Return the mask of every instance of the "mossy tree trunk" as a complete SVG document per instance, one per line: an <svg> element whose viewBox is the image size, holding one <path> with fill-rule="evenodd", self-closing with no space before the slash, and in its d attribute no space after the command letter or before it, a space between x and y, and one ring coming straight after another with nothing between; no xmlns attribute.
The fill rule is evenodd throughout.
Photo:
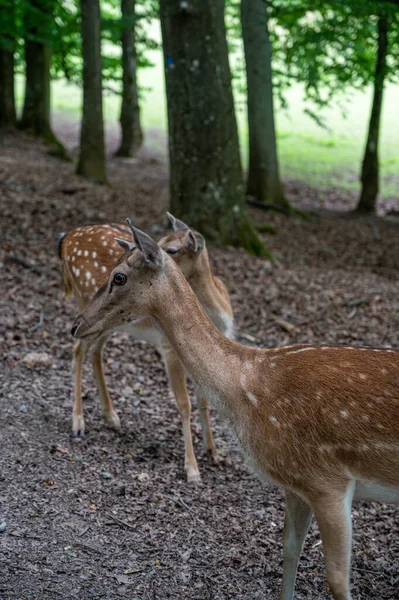
<svg viewBox="0 0 399 600"><path fill-rule="evenodd" d="M122 31L121 35L122 49L123 84L121 114L120 119L122 136L121 143L116 155L122 157L133 157L141 146L143 141L143 135L140 120L140 112L136 71L137 69L137 60L135 42L135 0L121 0L122 22Z"/></svg>
<svg viewBox="0 0 399 600"><path fill-rule="evenodd" d="M101 50L100 11L99 0L81 0L81 21L83 65L83 109L80 142L80 154L77 169L77 173L93 181L100 183L106 183L105 153L102 96L102 69Z"/></svg>
<svg viewBox="0 0 399 600"><path fill-rule="evenodd" d="M20 128L57 146L61 155L63 152L63 147L52 131L50 120L50 72L52 48L51 47L55 0L32 0L24 5L24 13L23 17L25 37L24 39L26 71L24 105L21 119L19 123Z"/></svg>
<svg viewBox="0 0 399 600"><path fill-rule="evenodd" d="M371 114L370 117L367 141L362 165L361 180L362 187L360 197L357 208L357 211L365 213L374 213L376 210L376 205L379 188L379 140L382 106L384 83L386 72L386 60L388 48L388 21L386 17L380 17L378 23L378 46L377 57L374 81L374 90Z"/></svg>
<svg viewBox="0 0 399 600"><path fill-rule="evenodd" d="M1 19L0 34L0 128L11 128L15 126L16 122L16 117L14 87L14 44L13 33L15 29L15 11L14 0L3 0L2 6L3 12Z"/></svg>
<svg viewBox="0 0 399 600"><path fill-rule="evenodd" d="M289 208L289 204L284 195L279 173L274 115L272 72L271 59L272 53L267 20L267 0L241 0L241 19L246 66L247 88L247 106L249 137L249 165L247 183L247 195L251 196L260 202L264 202Z"/></svg>
<svg viewBox="0 0 399 600"><path fill-rule="evenodd" d="M160 0L160 13L163 43L168 113L171 201L172 212L209 237L225 244L240 245L257 254L264 254L265 250L247 216L241 167L224 20L224 0Z"/></svg>

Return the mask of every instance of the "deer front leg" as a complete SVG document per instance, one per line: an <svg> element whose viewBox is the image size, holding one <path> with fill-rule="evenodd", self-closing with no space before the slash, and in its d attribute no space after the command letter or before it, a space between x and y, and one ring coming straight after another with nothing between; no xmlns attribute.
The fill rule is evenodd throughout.
<svg viewBox="0 0 399 600"><path fill-rule="evenodd" d="M87 348L87 344L79 340L74 342L73 349L73 362L74 384L74 401L72 419L72 432L75 437L80 437L84 435L85 427L83 414L82 393L82 373L83 363Z"/></svg>
<svg viewBox="0 0 399 600"><path fill-rule="evenodd" d="M340 491L336 489L320 498L313 504L314 513L320 530L324 553L327 579L334 600L351 600L351 595L349 589L349 577L351 554L352 531L351 510L355 482L349 482L344 489Z"/></svg>
<svg viewBox="0 0 399 600"><path fill-rule="evenodd" d="M166 366L170 385L175 397L182 421L185 450L185 468L188 482L199 483L201 479L195 456L194 451L191 433L190 419L191 413L191 405L186 386L186 377L184 369L179 359L171 347L163 343L162 352Z"/></svg>
<svg viewBox="0 0 399 600"><path fill-rule="evenodd" d="M112 401L109 395L103 371L103 349L107 338L102 338L97 342L96 342L93 348L92 359L94 374L100 396L103 419L112 427L118 429L120 428L120 420L113 407Z"/></svg>
<svg viewBox="0 0 399 600"><path fill-rule="evenodd" d="M215 443L214 442L210 424L209 415L209 411L208 402L206 398L199 392L197 392L198 405L202 431L203 442L206 454L217 464L218 460Z"/></svg>
<svg viewBox="0 0 399 600"><path fill-rule="evenodd" d="M283 538L283 553L284 557L283 576L281 596L281 600L292 600L294 596L295 583L299 560L304 541L309 528L312 517L312 510L307 503L294 493L286 490L286 502Z"/></svg>

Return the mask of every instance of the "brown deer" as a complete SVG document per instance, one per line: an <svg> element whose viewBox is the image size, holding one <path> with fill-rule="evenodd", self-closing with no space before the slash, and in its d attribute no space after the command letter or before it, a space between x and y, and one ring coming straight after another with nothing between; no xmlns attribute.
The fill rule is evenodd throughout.
<svg viewBox="0 0 399 600"><path fill-rule="evenodd" d="M350 600L349 575L351 551L351 505L353 499L371 499L387 502L399 502L399 352L392 349L381 350L364 348L299 345L270 349L245 347L225 337L209 320L177 265L150 237L131 226L137 248L124 254L104 285L100 288L73 325L72 334L80 340L97 340L116 328L151 318L166 337L190 376L206 397L220 409L261 477L270 479L286 488L286 511L284 531L284 567L281 600L292 600L299 557L313 512L318 522L324 549L327 578L334 600Z"/></svg>
<svg viewBox="0 0 399 600"><path fill-rule="evenodd" d="M107 224L80 227L71 231L62 238L60 247L66 296L75 295L80 312L84 309L91 297L107 280L111 271L124 252L133 248L130 230L124 225ZM233 317L227 289L220 279L212 275L204 238L197 232L192 232L185 224L168 213L174 231L159 241L162 247L180 266L190 283L205 311L218 328L227 335L232 336ZM197 483L200 479L192 441L190 424L191 406L187 390L184 369L176 354L150 319L133 326L123 326L135 339L147 341L156 345L165 361L170 382L182 419L185 448L185 465L188 481ZM109 332L91 345L93 369L101 400L103 417L107 423L116 428L120 428L120 420L114 409L107 388L103 372L102 357L103 349ZM89 347L86 342L77 340L74 345L73 353L74 383L73 432L75 436L83 435L85 426L83 414L82 391L82 371L83 361ZM198 394L199 411L205 448L213 460L218 461L209 420L208 404L203 394Z"/></svg>

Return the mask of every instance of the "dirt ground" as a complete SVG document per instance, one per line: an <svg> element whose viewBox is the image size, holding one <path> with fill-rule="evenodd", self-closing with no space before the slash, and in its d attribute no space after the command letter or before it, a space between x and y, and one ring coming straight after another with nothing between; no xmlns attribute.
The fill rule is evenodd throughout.
<svg viewBox="0 0 399 600"><path fill-rule="evenodd" d="M203 459L198 413L194 403L192 425L203 484L191 488L185 481L182 432L175 403L169 392L164 368L153 348L121 334L111 338L106 351L106 376L123 428L117 433L103 424L97 394L89 366L85 367L84 408L88 432L82 440L71 439L72 378L70 328L77 310L72 302L63 300L56 234L81 224L123 220L129 215L136 224L161 234L168 202L166 165L144 150L137 160L109 160L109 187L91 184L74 174L72 165L47 155L44 146L23 136L7 136L0 141L1 263L2 281L0 338L2 361L0 368L1 386L0 521L6 521L6 529L0 535L0 600L100 599L105 600L177 600L278 599L282 570L283 493L275 487L262 484L249 470L217 415L212 411L212 424L220 459L218 467ZM275 264L234 249L210 248L214 271L225 280L232 297L239 341L267 346L305 342L399 347L399 223L395 219L318 217L309 220L253 211L255 223L273 222L277 234L264 237L277 258ZM381 503L356 503L353 509L354 540L352 578L353 599L397 599L399 583L398 509ZM314 523L301 559L295 599L328 599L323 569L323 558L317 527ZM286 182L286 193L298 207L353 208L356 196L331 190L315 191L297 182ZM382 204L381 212L399 208L398 198ZM64 139L73 150L76 140L73 132L64 132ZM41 362L26 355L42 352ZM24 264L24 260L35 261L35 270Z"/></svg>

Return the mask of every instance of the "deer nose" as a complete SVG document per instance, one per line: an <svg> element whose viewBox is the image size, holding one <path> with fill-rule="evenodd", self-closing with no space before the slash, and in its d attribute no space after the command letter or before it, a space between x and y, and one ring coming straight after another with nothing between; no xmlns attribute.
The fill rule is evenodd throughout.
<svg viewBox="0 0 399 600"><path fill-rule="evenodd" d="M81 323L80 321L75 321L75 322L71 330L71 334L74 338L76 333L76 332L79 327Z"/></svg>

